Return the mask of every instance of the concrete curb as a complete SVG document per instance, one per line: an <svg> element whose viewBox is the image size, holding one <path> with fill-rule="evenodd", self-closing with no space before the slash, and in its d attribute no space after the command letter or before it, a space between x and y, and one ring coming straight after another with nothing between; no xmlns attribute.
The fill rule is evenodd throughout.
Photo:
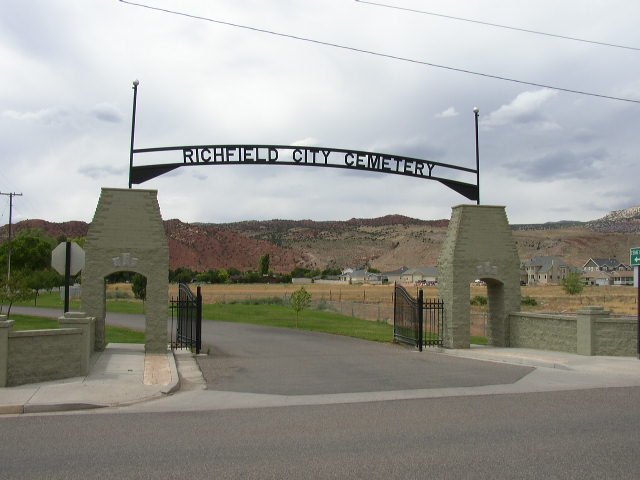
<svg viewBox="0 0 640 480"><path fill-rule="evenodd" d="M175 352L171 349L169 356L169 363L171 374L172 382L160 391L164 395L169 395L174 393L180 389L181 384L180 379L177 368L175 357Z"/></svg>
<svg viewBox="0 0 640 480"><path fill-rule="evenodd" d="M109 406L104 404L78 403L59 403L55 404L24 404L22 413L26 414L33 413L48 413L70 411L93 409L105 408Z"/></svg>
<svg viewBox="0 0 640 480"><path fill-rule="evenodd" d="M11 414L20 414L24 413L24 406L22 405L0 405L0 415Z"/></svg>
<svg viewBox="0 0 640 480"><path fill-rule="evenodd" d="M436 353L452 356L483 361L488 361L496 363L504 363L525 366L548 368L564 370L573 370L571 367L563 363L553 362L555 361L537 358L505 355L485 354L478 354L473 352L465 353L467 352L453 351L444 349L441 351Z"/></svg>

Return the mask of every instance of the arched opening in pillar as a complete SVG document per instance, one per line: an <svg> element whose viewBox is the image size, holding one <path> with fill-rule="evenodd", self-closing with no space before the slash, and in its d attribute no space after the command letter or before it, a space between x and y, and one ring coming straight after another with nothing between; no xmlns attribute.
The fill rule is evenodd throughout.
<svg viewBox="0 0 640 480"><path fill-rule="evenodd" d="M139 273L128 270L124 270L109 274L104 279L106 308L105 312L141 314L146 315L146 291L147 277ZM145 318L139 317L132 317L121 320L113 319L108 324L122 328L127 328L142 332L143 338L146 333L146 323ZM108 334L105 339L105 346L109 341Z"/></svg>
<svg viewBox="0 0 640 480"><path fill-rule="evenodd" d="M504 345L505 341L505 322L506 318L505 313L505 305L504 284L502 281L492 278L483 278L479 279L486 285L486 296L487 300L486 313L486 324L485 331L488 344L493 345Z"/></svg>

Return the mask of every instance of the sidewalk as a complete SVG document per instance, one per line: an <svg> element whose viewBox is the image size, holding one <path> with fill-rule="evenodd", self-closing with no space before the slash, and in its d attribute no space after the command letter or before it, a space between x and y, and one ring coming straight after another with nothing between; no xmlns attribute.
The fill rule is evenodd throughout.
<svg viewBox="0 0 640 480"><path fill-rule="evenodd" d="M618 377L629 377L636 380L640 386L640 360L636 357L586 356L563 352L521 348L498 347L478 345L471 345L470 349L437 349L438 353L472 359L562 370L578 373L598 375L608 375Z"/></svg>
<svg viewBox="0 0 640 480"><path fill-rule="evenodd" d="M52 412L128 405L161 397L177 391L179 387L179 378L173 353L145 355L143 344L109 344L104 351L93 355L89 374L85 377L78 377L42 383L22 385L14 387L0 388L0 414L10 414Z"/></svg>
<svg viewBox="0 0 640 480"><path fill-rule="evenodd" d="M184 408L185 397L189 399L191 407L211 409L308 404L342 403L450 396L547 391L574 389L640 386L640 361L635 357L607 357L585 356L561 352L473 345L470 349L427 349L427 352L476 360L507 363L535 367L535 371L513 384L472 387L409 390L397 392L365 392L353 394L284 396L205 390L200 370L189 351L146 355L142 344L109 344L105 350L94 355L89 376L0 389L0 414L40 413L132 405L163 398L164 407L153 401L155 408L171 408L178 403ZM186 381L185 392L175 396L167 397L180 389L178 369ZM130 407L136 410L147 410L152 404Z"/></svg>

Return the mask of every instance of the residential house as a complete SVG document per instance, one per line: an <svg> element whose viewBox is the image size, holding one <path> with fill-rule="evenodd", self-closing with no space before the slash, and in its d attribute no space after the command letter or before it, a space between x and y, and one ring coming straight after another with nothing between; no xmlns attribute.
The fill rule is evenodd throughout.
<svg viewBox="0 0 640 480"><path fill-rule="evenodd" d="M409 268L405 266L404 266L400 268L399 269L388 272L384 272L383 274L386 278L389 283L394 283L403 281L401 280L402 274L404 274Z"/></svg>
<svg viewBox="0 0 640 480"><path fill-rule="evenodd" d="M605 271L596 270L594 271L587 271L582 274L582 279L586 285L593 285L604 286L612 284L612 274Z"/></svg>
<svg viewBox="0 0 640 480"><path fill-rule="evenodd" d="M585 264L582 268L584 272L601 271L607 272L618 271L624 271L629 269L629 267L621 262L614 258L590 258Z"/></svg>
<svg viewBox="0 0 640 480"><path fill-rule="evenodd" d="M630 269L628 270L621 270L623 271L618 270L611 272L611 277L614 285L627 285L634 286L634 271Z"/></svg>
<svg viewBox="0 0 640 480"><path fill-rule="evenodd" d="M572 272L578 271L577 268L556 257L550 256L536 256L529 261L523 263L522 268L527 272L527 285L559 284Z"/></svg>
<svg viewBox="0 0 640 480"><path fill-rule="evenodd" d="M359 269L354 269L348 268L342 272L339 278L341 282L352 284L352 283L356 283L379 284L383 283L384 275L380 273L372 273L367 270Z"/></svg>
<svg viewBox="0 0 640 480"><path fill-rule="evenodd" d="M438 273L438 267L416 267L406 270L401 276L401 283L417 283L430 284L432 285L437 283Z"/></svg>

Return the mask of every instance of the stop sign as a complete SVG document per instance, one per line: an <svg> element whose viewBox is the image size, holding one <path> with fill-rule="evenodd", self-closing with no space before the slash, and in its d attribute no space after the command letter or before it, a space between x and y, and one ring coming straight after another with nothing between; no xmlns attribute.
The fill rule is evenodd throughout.
<svg viewBox="0 0 640 480"><path fill-rule="evenodd" d="M85 252L76 242L70 242L70 274L74 275L80 272L84 266L85 258ZM51 259L51 265L56 271L62 275L65 275L66 251L66 242L62 242L52 250Z"/></svg>

